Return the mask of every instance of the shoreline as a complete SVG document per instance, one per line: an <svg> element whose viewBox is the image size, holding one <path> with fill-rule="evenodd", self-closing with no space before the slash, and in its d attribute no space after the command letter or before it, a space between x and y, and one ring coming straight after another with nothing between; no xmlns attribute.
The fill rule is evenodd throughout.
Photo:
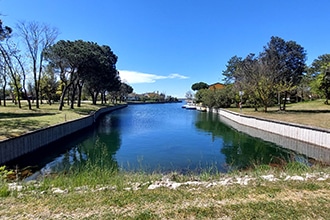
<svg viewBox="0 0 330 220"><path fill-rule="evenodd" d="M41 149L71 135L72 135L82 130L94 125L99 117L107 113L123 108L127 107L126 103L125 105L120 105L102 108L101 108L89 115L75 120L69 121L55 125L33 131L19 136L14 138L10 138L5 140L0 141L0 165L4 165L4 164L14 160L34 151Z"/></svg>

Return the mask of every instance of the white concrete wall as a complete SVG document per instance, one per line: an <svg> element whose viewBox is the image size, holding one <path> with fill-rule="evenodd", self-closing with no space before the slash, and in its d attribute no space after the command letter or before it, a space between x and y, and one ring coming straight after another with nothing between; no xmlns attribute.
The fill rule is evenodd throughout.
<svg viewBox="0 0 330 220"><path fill-rule="evenodd" d="M52 126L25 134L18 137L0 141L0 165L26 154L45 146L64 137L79 131L93 125L98 117L103 114L109 112L128 106L126 105L121 105L113 107L106 108L102 108L90 115L80 119L63 123L61 124Z"/></svg>
<svg viewBox="0 0 330 220"><path fill-rule="evenodd" d="M297 124L265 119L254 117L232 112L224 109L217 110L213 110L212 112L216 112L222 116L241 124L269 132L283 136L291 138L296 139L303 142L309 143L330 149L330 130L301 125Z"/></svg>

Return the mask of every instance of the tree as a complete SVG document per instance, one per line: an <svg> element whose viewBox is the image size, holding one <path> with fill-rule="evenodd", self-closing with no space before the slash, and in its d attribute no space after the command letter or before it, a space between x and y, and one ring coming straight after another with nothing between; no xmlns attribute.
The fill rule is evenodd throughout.
<svg viewBox="0 0 330 220"><path fill-rule="evenodd" d="M308 74L311 78L310 82L311 81L310 85L313 92L320 95L325 97L326 99L325 103L328 104L329 95L330 87L329 82L330 62L330 54L323 54L313 61L311 65L308 70Z"/></svg>
<svg viewBox="0 0 330 220"><path fill-rule="evenodd" d="M226 70L223 71L222 74L225 78L224 79L225 83L228 84L235 83L233 82L237 81L237 73L240 65L242 61L242 58L240 57L235 56L231 57L229 61L228 61L226 66Z"/></svg>
<svg viewBox="0 0 330 220"><path fill-rule="evenodd" d="M328 105L329 104L328 100L330 99L330 63L325 67L326 69L324 75L323 73L322 81L320 87L324 92L325 98L326 98L325 103L326 104Z"/></svg>
<svg viewBox="0 0 330 220"><path fill-rule="evenodd" d="M133 92L133 87L132 87L129 85L125 83L121 83L120 90L120 101L124 101L126 99L127 95Z"/></svg>
<svg viewBox="0 0 330 220"><path fill-rule="evenodd" d="M12 33L12 29L10 27L6 26L3 27L3 23L1 19L0 21L0 41L2 41L10 37L11 33Z"/></svg>
<svg viewBox="0 0 330 220"><path fill-rule="evenodd" d="M42 96L41 97L45 96L45 98L49 101L47 101L49 105L51 105L53 100L57 98L56 92L59 85L59 81L56 78L55 73L52 68L51 65L47 65L44 71L44 73L41 79L41 92Z"/></svg>
<svg viewBox="0 0 330 220"><path fill-rule="evenodd" d="M264 60L257 57L253 54L250 54L242 61L239 67L239 75L238 79L240 79L239 86L241 90L248 94L254 102L260 102L263 107L265 112L267 112L267 108L272 105L273 102L275 83L276 78L271 73L271 67ZM255 103L255 106L259 104Z"/></svg>
<svg viewBox="0 0 330 220"><path fill-rule="evenodd" d="M78 67L86 60L81 58L82 54L78 51L82 48L78 46L81 42L77 41L74 42L61 40L55 44L45 49L44 52L45 57L50 63L54 69L55 72L58 73L61 81L62 88L62 92L60 100L59 109L61 111L64 105L64 99L67 94L70 87L74 87L76 82L78 81L78 71L77 73ZM71 100L71 108L73 108L73 100Z"/></svg>
<svg viewBox="0 0 330 220"><path fill-rule="evenodd" d="M193 94L191 91L187 91L185 95L185 96L188 100L192 100L194 95Z"/></svg>
<svg viewBox="0 0 330 220"><path fill-rule="evenodd" d="M298 44L294 41L286 41L279 37L272 36L270 41L264 49L260 56L263 61L268 67L269 72L273 78L276 78L276 86L278 94L279 104L280 109L285 110L286 106L287 97L290 92L294 90L299 83L303 76L303 74L306 68L306 52L302 46ZM283 107L281 107L281 94L283 94Z"/></svg>
<svg viewBox="0 0 330 220"><path fill-rule="evenodd" d="M2 105L6 106L6 98L5 100L6 94L7 78L6 69L7 71L6 64L6 63L3 56L2 57L1 55L2 59L0 59L0 78L1 76L0 82L2 85L2 95L4 100L4 104ZM10 27L6 26L3 27L3 24L1 19L0 22L0 43L11 36L12 30ZM1 104L1 97L0 99L0 106Z"/></svg>
<svg viewBox="0 0 330 220"><path fill-rule="evenodd" d="M39 107L40 83L42 72L44 57L44 53L43 55L44 50L51 46L55 41L58 35L58 30L49 26L44 24L40 24L36 22L19 22L17 26L18 31L23 40L24 43L27 48L31 60L32 66L33 75L36 100L36 108L40 108Z"/></svg>
<svg viewBox="0 0 330 220"><path fill-rule="evenodd" d="M191 87L191 88L193 91L197 91L201 89L206 89L210 86L206 83L204 82L200 82L198 83L194 83Z"/></svg>
<svg viewBox="0 0 330 220"><path fill-rule="evenodd" d="M17 68L16 72L20 72L20 76L22 80L22 89L24 93L25 98L27 99L29 111L30 110L32 109L31 102L31 100L29 96L26 88L27 80L27 74L25 70L26 69L23 58L19 52L20 51L16 48L15 47L15 51L12 52L12 55L16 62L16 64L20 70L20 71Z"/></svg>
<svg viewBox="0 0 330 220"><path fill-rule="evenodd" d="M22 87L21 82L21 76L18 69L21 64L18 65L16 61L17 61L17 55L16 53L18 52L10 43L6 42L6 47L2 44L0 44L0 53L4 61L5 69L6 70L8 70L8 76L9 74L11 80L10 85L14 86L14 90L13 95L15 95L15 104L17 99L18 107L21 108L21 101L20 103L21 95L21 91ZM16 60L11 58L16 58Z"/></svg>
<svg viewBox="0 0 330 220"><path fill-rule="evenodd" d="M223 73L226 83L234 83L233 89L237 91L244 91L255 104L253 105L258 106L260 102L266 112L269 106L273 105L275 95L278 94L278 102L281 109L285 110L287 95L296 88L302 78L305 67L306 53L303 47L293 41L289 41L287 42L278 37L272 37L269 43L264 47L264 51L257 56L250 54L243 60L239 57L235 56L228 61L227 68ZM281 106L281 96L284 96L283 109Z"/></svg>
<svg viewBox="0 0 330 220"><path fill-rule="evenodd" d="M71 102L70 108L73 108L78 89L78 107L80 106L81 94L84 86L89 92L92 98L94 104L96 104L97 96L101 93L104 98L107 91L119 90L120 82L119 73L116 68L117 56L114 54L109 46L100 46L95 43L82 41L83 40L73 41L64 41L62 40L45 50L45 56L59 74L63 87L62 95L61 96L59 109L62 109L64 102L64 97L69 94L68 91L70 88L70 95L69 99Z"/></svg>
<svg viewBox="0 0 330 220"><path fill-rule="evenodd" d="M101 93L103 103L105 96L106 92L119 91L121 84L120 80L119 73L116 68L116 63L118 58L113 52L110 47L105 45L101 46L94 44L92 45L93 49L90 51L94 51L88 57L88 61L85 62L79 69L80 78L85 84L88 90L92 97L93 104L96 104L98 94Z"/></svg>

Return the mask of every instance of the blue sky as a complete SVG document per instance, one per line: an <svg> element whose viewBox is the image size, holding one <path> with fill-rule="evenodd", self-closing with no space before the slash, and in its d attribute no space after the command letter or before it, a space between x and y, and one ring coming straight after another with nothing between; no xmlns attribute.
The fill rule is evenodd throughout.
<svg viewBox="0 0 330 220"><path fill-rule="evenodd" d="M119 58L117 68L120 72L122 79L133 87L135 92L140 93L157 91L177 97L184 97L186 92L190 90L193 83L202 81L211 84L217 82L222 82L223 78L221 74L230 58L235 55L244 57L250 53L258 54L269 41L272 36L278 36L286 40L293 40L305 48L308 56L307 65L320 55L330 52L330 1L326 0L201 0L65 0L48 1L44 0L0 0L0 11L3 22L15 30L16 21L36 21L50 25L59 29L60 34L57 40L79 40L92 41L102 45L109 45Z"/></svg>

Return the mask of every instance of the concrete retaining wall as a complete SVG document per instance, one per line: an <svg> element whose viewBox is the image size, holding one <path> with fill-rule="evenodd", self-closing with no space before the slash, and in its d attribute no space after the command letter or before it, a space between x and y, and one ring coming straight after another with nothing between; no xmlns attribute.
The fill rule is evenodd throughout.
<svg viewBox="0 0 330 220"><path fill-rule="evenodd" d="M295 139L304 142L323 147L330 149L330 130L318 128L291 123L282 122L278 121L265 119L244 115L237 113L232 112L224 109L217 110L208 110L217 113L222 116L241 124L251 127L266 131L286 137Z"/></svg>
<svg viewBox="0 0 330 220"><path fill-rule="evenodd" d="M100 116L106 113L122 108L126 107L128 105L121 105L119 106L110 107L106 108L102 108L90 115L80 119L59 124L25 134L20 136L16 138L8 139L0 142L0 165L19 157L25 154L32 152L53 142L93 125Z"/></svg>

